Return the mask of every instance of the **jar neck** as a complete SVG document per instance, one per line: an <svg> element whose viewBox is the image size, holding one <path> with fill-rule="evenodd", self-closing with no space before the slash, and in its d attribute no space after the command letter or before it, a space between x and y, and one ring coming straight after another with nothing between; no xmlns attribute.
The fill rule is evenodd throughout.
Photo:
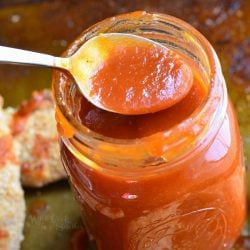
<svg viewBox="0 0 250 250"><path fill-rule="evenodd" d="M220 127L225 116L227 104L227 93L225 84L218 59L212 47L202 35L189 25L182 21L167 15L155 14L151 14L144 12L136 12L107 19L93 26L83 33L70 47L66 54L69 55L73 54L79 46L92 37L105 32L115 32L132 33L146 37L155 41L159 42L165 46L178 51L190 59L196 72L209 89L207 97L203 104L199 107L186 119L172 128L168 130L156 133L146 137L131 140L109 138L94 132L83 126L77 119L72 108L74 105L74 94L76 90L75 84L72 79L68 79L64 72L55 72L53 78L53 89L57 107L57 118L62 140L70 151L80 160L86 163L93 168L118 168L126 168L131 167L134 169L147 166L149 168L172 162L181 158L188 154L202 143L208 138L212 138Z"/></svg>

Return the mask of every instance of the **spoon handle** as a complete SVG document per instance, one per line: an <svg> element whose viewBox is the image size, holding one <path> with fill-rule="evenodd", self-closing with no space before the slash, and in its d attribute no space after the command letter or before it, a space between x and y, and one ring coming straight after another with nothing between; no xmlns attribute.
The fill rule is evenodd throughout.
<svg viewBox="0 0 250 250"><path fill-rule="evenodd" d="M56 57L49 55L35 52L24 50L13 48L2 46L0 46L0 63L17 64L39 65L44 66L51 67L55 67L59 68L66 69L68 70L69 60L68 58L64 58Z"/></svg>

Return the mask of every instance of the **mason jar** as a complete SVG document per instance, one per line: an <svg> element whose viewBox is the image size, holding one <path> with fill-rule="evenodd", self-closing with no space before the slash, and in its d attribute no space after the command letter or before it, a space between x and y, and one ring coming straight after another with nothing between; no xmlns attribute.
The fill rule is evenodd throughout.
<svg viewBox="0 0 250 250"><path fill-rule="evenodd" d="M104 134L82 122L82 116L89 105L80 92L71 76L64 71L55 71L53 75L53 91L56 104L56 117L60 136L61 158L82 213L82 217L90 238L94 240L98 249L109 250L142 250L181 249L211 250L230 249L240 234L245 219L246 211L245 169L243 162L242 145L236 115L229 99L220 64L214 50L207 40L195 29L181 20L165 14L134 12L105 19L86 30L69 46L63 56L69 56L75 53L79 47L91 38L102 33L129 33L151 39L184 56L194 72L208 90L206 98L190 115L176 124L144 136L134 138L126 135L124 126L117 127L97 113L98 124L111 133ZM164 114L150 117L149 126L164 119ZM113 136L112 132L119 136Z"/></svg>

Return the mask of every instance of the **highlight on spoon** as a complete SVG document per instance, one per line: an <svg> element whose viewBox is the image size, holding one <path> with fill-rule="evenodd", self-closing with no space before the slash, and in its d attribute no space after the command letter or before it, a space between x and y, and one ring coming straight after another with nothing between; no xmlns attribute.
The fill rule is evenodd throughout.
<svg viewBox="0 0 250 250"><path fill-rule="evenodd" d="M110 33L99 35L88 40L70 59L70 72L74 77L81 91L88 100L98 107L112 112L129 115L151 113L159 111L175 105L187 95L193 84L193 74L190 66L182 60L181 56L177 54L173 51L149 39L134 35L121 33Z"/></svg>

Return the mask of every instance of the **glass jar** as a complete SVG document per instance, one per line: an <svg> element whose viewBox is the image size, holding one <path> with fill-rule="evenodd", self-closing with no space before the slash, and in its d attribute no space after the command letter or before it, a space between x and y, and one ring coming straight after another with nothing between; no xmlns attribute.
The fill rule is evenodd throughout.
<svg viewBox="0 0 250 250"><path fill-rule="evenodd" d="M82 97L73 79L65 72L55 71L53 77L53 91L57 107L56 116L61 139L61 156L71 184L81 208L84 223L91 238L95 240L98 249L113 250L154 249L185 249L210 250L230 249L239 235L244 222L246 212L245 193L245 171L243 163L242 148L236 116L227 95L226 87L217 56L208 41L197 31L185 22L167 15L142 12L135 12L110 18L96 24L85 31L70 46L64 55L70 56L88 39L101 33L119 32L136 34L156 41L188 58L191 66L209 90L207 98L187 119L168 129L141 138L129 139L116 139L93 131L82 124L79 118L79 101Z"/></svg>

